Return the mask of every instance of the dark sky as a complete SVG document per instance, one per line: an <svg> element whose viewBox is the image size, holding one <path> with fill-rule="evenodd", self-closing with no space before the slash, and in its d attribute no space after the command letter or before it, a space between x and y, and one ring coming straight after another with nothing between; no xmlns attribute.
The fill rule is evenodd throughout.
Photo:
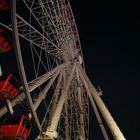
<svg viewBox="0 0 140 140"><path fill-rule="evenodd" d="M140 60L139 62L140 44L140 10L137 3L132 0L130 4L128 1L107 1L99 0L101 1L86 0L71 0L73 10L77 24L81 41L85 64L87 73L90 78L96 87L99 85L103 91L103 99L108 108L121 129L128 140L138 140L140 136L139 135L140 126L139 125L140 112L138 108L139 104L140 95L139 88L139 68ZM91 122L90 125L90 140L96 139L100 140L104 139L102 137L98 137L97 130L94 129L95 121L94 122L95 116L92 114L90 117Z"/></svg>

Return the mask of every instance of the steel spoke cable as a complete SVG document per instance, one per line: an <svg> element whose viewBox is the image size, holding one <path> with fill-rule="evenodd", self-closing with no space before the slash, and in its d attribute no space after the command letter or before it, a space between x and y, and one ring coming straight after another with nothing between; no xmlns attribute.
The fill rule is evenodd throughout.
<svg viewBox="0 0 140 140"><path fill-rule="evenodd" d="M40 22L37 18L35 14L33 13L32 8L33 7L30 8L26 2L28 0L23 0L25 4L29 10L30 12L34 17L40 26L47 36L48 39L51 43L52 41L53 46L57 46L55 45L54 44L50 37L49 37L47 32L45 31L47 30L44 30ZM33 3L32 2L32 4L33 4Z"/></svg>
<svg viewBox="0 0 140 140"><path fill-rule="evenodd" d="M57 46L51 43L53 42L49 42L51 41L43 35L37 30L29 23L19 15L17 13L17 17L27 25L30 27L31 27L31 30L32 28L35 32L36 33L37 33L45 39L54 46L56 47Z"/></svg>

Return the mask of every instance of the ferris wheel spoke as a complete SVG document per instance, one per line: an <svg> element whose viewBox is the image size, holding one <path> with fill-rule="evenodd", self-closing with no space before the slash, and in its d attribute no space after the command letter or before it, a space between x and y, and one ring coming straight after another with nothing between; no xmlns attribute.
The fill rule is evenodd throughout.
<svg viewBox="0 0 140 140"><path fill-rule="evenodd" d="M59 70L57 73L56 71L56 74L52 77L48 83L44 88L45 89L41 89L43 90L39 93L38 94L37 98L35 100L34 105L34 109L36 112L42 102L44 102L46 105L45 101L45 98L49 90L53 85L54 82L59 74ZM43 129L45 118L46 120L46 117L48 114L50 110L49 110L52 104L52 99L51 99L48 107L46 106L46 112L43 119L41 123L41 128ZM31 116L31 113L29 113L29 116ZM52 98L54 98L54 94L53 97Z"/></svg>
<svg viewBox="0 0 140 140"><path fill-rule="evenodd" d="M26 24L26 27L24 27L24 29L19 29L20 32L19 33L20 36L22 36L25 39L31 42L31 44L33 44L35 46L39 47L41 49L48 53L48 54L51 54L54 55L54 52L59 52L61 50L57 47L54 48L54 45L52 45L52 42L51 45L49 45L50 46L52 45L52 50L50 50L50 48L48 49L43 47L43 46L46 46L46 44L45 43L42 45L42 40L48 39L45 37L39 32L36 29L34 30L34 27L30 27L30 24L28 23L29 27L27 27L27 24ZM29 28L30 27L31 28L33 29L33 31L31 33L29 33L30 32L30 29L29 30L26 29L26 31L25 28ZM25 32L25 31L28 33L24 34L23 32ZM31 39L31 36L33 39ZM36 31L38 32L36 33ZM49 41L50 44L50 41ZM23 31L21 32L21 31ZM39 36L39 35L41 35ZM24 20L24 19L23 19ZM25 22L26 22L26 21Z"/></svg>
<svg viewBox="0 0 140 140"><path fill-rule="evenodd" d="M68 97L65 102L64 109L66 114L65 117L65 132L66 140L70 140L70 135L69 126L69 122L68 113L69 115L68 110Z"/></svg>
<svg viewBox="0 0 140 140"><path fill-rule="evenodd" d="M46 40L48 42L53 46L56 47L55 43L54 45L53 43L54 42L52 42L40 32L27 21L21 17L21 16L17 14L16 16L18 20L18 23L21 23L22 22L24 27L23 27L20 29L20 27L17 23L17 27L19 28L18 30L23 32L19 34L21 34L27 38L32 37L33 36L32 40L33 42L35 38L35 43L36 41L36 36ZM43 40L40 41L39 39L37 42L41 42ZM31 32L28 31L32 30L31 31Z"/></svg>
<svg viewBox="0 0 140 140"><path fill-rule="evenodd" d="M62 115L60 115L62 113L63 106L65 102L68 95L67 95L68 93L69 87L70 89L71 81L75 72L75 64L73 64L73 65L70 75L69 73L68 79L67 79L64 87L61 92L61 95L56 108L52 117L51 121L50 126L49 125L47 129L46 127L46 132L43 132L43 135L45 134L45 138L47 136L48 138L52 138L52 139L57 137L57 134L56 129L57 129L60 118L60 116L62 117ZM61 125L61 130L59 127L59 131L64 130L63 127L65 127L64 122L65 122L64 120L64 116L66 115L64 115L62 120L63 122ZM41 139L42 135L39 136Z"/></svg>
<svg viewBox="0 0 140 140"><path fill-rule="evenodd" d="M55 72L56 74L56 72L61 70L68 66L70 64L68 63L64 63L60 65L59 65L51 70L52 71L49 71L45 74L44 74L41 76L33 80L28 83L29 87L29 91L31 92L32 91L39 86L45 82L52 77L52 74L53 76Z"/></svg>
<svg viewBox="0 0 140 140"><path fill-rule="evenodd" d="M57 82L56 88L55 88L54 95L55 95L53 99L53 104L52 103L51 112L50 112L50 118L52 118L53 113L57 105L60 94L60 88L62 83L62 72L60 72L59 78L58 78L58 82ZM50 120L51 120L51 119Z"/></svg>
<svg viewBox="0 0 140 140"><path fill-rule="evenodd" d="M41 52L37 52L37 51L33 45L32 45L31 49L32 48L31 50L32 54L32 58L34 67L34 71L37 78L38 76L39 71L40 67L41 63L42 65L47 72L47 68L44 63L41 57L42 57L42 50L39 51ZM37 56L38 60L36 63L35 60ZM35 53L37 55L34 55L34 51Z"/></svg>
<svg viewBox="0 0 140 140"><path fill-rule="evenodd" d="M43 23L41 23L41 22L38 18L39 16L35 14L32 8L33 8L34 2L36 0L32 1L32 3L30 7L28 7L30 6L26 3L30 1L24 0L23 1L29 10L30 12L36 20L38 24L39 24L43 31L44 30L44 31L44 33L47 37L50 42L54 42L53 41L49 36L49 35L46 31L46 29L45 31L44 28ZM38 14L41 16L41 15L39 12ZM37 4L36 2L35 4ZM31 4L31 1L30 2Z"/></svg>
<svg viewBox="0 0 140 140"><path fill-rule="evenodd" d="M87 138L85 136L85 131L86 130L83 128L87 126L84 126L84 115L83 114L85 113L82 106L83 106L83 104L82 100L83 102L82 97L81 91L82 92L81 90L82 84L80 80L80 76L77 67L76 69L76 75L78 83L79 86L78 86L76 90L77 90L77 95L78 93L77 98L78 96L77 100L78 98L78 104L81 111L79 114L80 114L79 119L80 127L79 125L80 129L80 135L83 139Z"/></svg>
<svg viewBox="0 0 140 140"><path fill-rule="evenodd" d="M54 93L49 105L46 112L46 115L45 115L41 125L43 126L43 131L45 131L47 126L51 123L50 121L52 117L54 111L57 105L60 94L60 87L62 86L60 86L62 83L61 84L62 80L61 82L62 78L62 70L59 75L57 84L55 90L54 88ZM47 117L48 113L49 115L48 120Z"/></svg>
<svg viewBox="0 0 140 140"><path fill-rule="evenodd" d="M67 93L69 89L71 81L73 77L73 75L75 71L75 63L73 66L70 74L67 81L66 82L64 89L62 89L62 93L57 106L56 110L54 112L51 122L51 124L48 129L46 133L46 134L49 133L47 134L51 133L55 133L55 132L57 128L61 113L61 112L63 108L63 106L65 102L66 98L68 95L67 94L69 93Z"/></svg>
<svg viewBox="0 0 140 140"><path fill-rule="evenodd" d="M57 77L59 73L59 70L50 81L45 87L38 95L38 97L35 102L34 105L34 110L36 110L40 104L41 102L45 97L53 83Z"/></svg>

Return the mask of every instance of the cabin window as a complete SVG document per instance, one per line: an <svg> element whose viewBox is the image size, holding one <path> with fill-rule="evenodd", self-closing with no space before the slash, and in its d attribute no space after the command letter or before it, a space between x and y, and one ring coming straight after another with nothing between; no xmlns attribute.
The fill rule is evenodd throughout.
<svg viewBox="0 0 140 140"><path fill-rule="evenodd" d="M20 124L21 118L21 116L13 116L15 117L11 117L7 118L7 119L4 123L4 125L15 125Z"/></svg>

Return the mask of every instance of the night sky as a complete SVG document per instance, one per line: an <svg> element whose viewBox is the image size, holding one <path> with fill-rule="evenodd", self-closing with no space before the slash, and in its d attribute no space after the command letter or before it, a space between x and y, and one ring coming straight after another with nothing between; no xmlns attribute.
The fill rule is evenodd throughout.
<svg viewBox="0 0 140 140"><path fill-rule="evenodd" d="M138 110L140 96L139 87L139 57L140 53L139 49L140 45L140 9L135 1L131 1L131 3L124 1L119 1L115 2L109 1L102 1L104 0L96 1L91 0L89 1L75 0L71 0L73 10L77 24L81 41L85 64L87 74L92 81L96 87L100 86L103 92L102 98L105 103L119 126L127 139L130 140L136 140L140 139L139 133L140 127L139 119L140 117L139 112L140 114L139 108ZM94 127L96 124L95 117L92 113L90 116L90 136L89 140L102 140L103 138L99 136L98 132L98 128Z"/></svg>
<svg viewBox="0 0 140 140"><path fill-rule="evenodd" d="M100 86L103 92L102 98L114 118L127 139L128 140L139 140L140 122L139 123L140 113L138 106L140 105L139 101L140 97L139 84L139 74L140 40L140 9L138 3L134 2L134 1L130 3L126 1L117 2L107 1L99 0L101 1L89 0L70 0L74 14L78 29L81 42L85 64L87 74L93 83L96 87ZM91 115L90 116L90 135L89 140L103 140L103 136L100 136L101 133L97 125L96 119L93 113L90 108ZM13 54L10 56L13 57ZM112 138L109 140L113 140Z"/></svg>

